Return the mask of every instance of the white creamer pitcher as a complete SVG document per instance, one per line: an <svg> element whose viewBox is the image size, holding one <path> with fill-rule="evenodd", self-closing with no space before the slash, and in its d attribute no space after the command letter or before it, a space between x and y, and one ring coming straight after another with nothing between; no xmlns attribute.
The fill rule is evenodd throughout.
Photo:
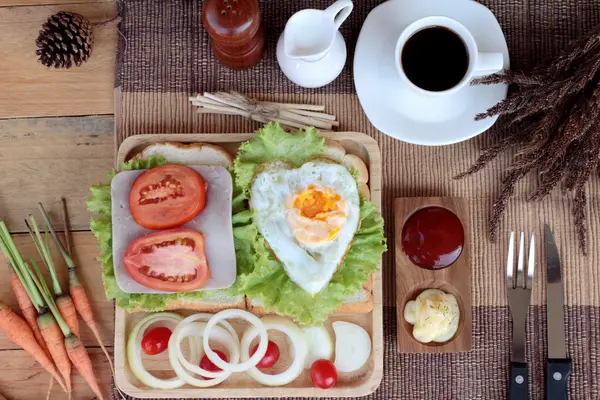
<svg viewBox="0 0 600 400"><path fill-rule="evenodd" d="M311 88L321 87L333 81L341 72L346 62L347 52L345 42L338 29L350 14L353 8L352 0L339 0L325 10L307 9L295 13L287 22L284 30L279 39L277 47L277 59L282 70L289 79L300 86Z"/></svg>

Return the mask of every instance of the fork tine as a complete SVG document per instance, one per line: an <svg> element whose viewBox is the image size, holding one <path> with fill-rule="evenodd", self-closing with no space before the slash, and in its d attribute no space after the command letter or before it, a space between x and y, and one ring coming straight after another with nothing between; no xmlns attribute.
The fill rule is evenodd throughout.
<svg viewBox="0 0 600 400"><path fill-rule="evenodd" d="M517 287L526 288L525 283L524 260L525 251L524 250L524 232L521 232L520 236L519 245L518 261L517 268L517 276L516 280L517 284Z"/></svg>
<svg viewBox="0 0 600 400"><path fill-rule="evenodd" d="M534 233L531 233L530 240L530 244L528 262L527 274L526 287L528 289L532 289L533 283L534 274L535 266L535 237Z"/></svg>
<svg viewBox="0 0 600 400"><path fill-rule="evenodd" d="M514 282L513 278L514 270L514 232L511 231L509 241L508 253L507 258L507 288L511 289L514 288Z"/></svg>

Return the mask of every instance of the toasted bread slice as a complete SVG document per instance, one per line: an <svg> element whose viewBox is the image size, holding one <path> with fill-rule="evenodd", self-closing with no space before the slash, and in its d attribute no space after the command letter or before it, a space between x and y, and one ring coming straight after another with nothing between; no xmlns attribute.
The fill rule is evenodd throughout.
<svg viewBox="0 0 600 400"><path fill-rule="evenodd" d="M183 309L188 310L193 310L199 312L215 313L227 309L246 309L246 305L245 296L231 296L220 293L211 294L202 299L187 300L183 299L170 301L164 310L166 311L173 310L179 310ZM130 312L146 311L141 308L137 308Z"/></svg>
<svg viewBox="0 0 600 400"><path fill-rule="evenodd" d="M179 163L187 165L208 165L228 167L232 164L233 160L231 155L221 147L212 144L200 143L185 144L173 142L162 142L149 145L134 157L134 159L144 159L154 155L161 155L166 158L169 162Z"/></svg>

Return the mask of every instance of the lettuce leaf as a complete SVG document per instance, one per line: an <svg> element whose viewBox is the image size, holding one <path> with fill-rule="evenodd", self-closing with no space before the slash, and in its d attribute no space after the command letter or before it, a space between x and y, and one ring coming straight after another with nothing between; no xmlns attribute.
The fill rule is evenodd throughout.
<svg viewBox="0 0 600 400"><path fill-rule="evenodd" d="M234 207L233 223L234 238L238 270L237 289L251 299L257 300L269 311L274 311L278 314L293 317L299 324L308 325L324 322L327 316L341 306L344 299L360 290L370 274L378 270L382 255L386 250L382 217L372 202L362 198L360 209L361 223L346 257L331 281L321 292L312 296L292 282L287 275L283 267L268 248L264 239L253 222L251 211L240 207ZM286 161L298 166L312 158L322 156L325 148L324 141L313 128L308 128L293 134L287 133L276 123L270 123L258 132L256 137L242 145L234 162L233 170L238 194L236 201L242 205L248 198L249 187L257 167L264 162L278 161Z"/></svg>
<svg viewBox="0 0 600 400"><path fill-rule="evenodd" d="M98 259L102 264L102 278L105 290L105 294L108 300L114 299L119 306L129 311L139 309L152 312L164 310L170 300L187 299L201 299L211 291L205 291L186 293L162 294L132 294L123 292L117 284L115 276L112 255L112 228L110 183L117 172L111 171L108 175L108 184L90 186L91 195L87 202L87 209L98 216L90 219L90 228L98 240L101 252ZM166 160L161 156L156 155L144 160L135 160L121 164L120 171L125 171L151 168L167 164Z"/></svg>

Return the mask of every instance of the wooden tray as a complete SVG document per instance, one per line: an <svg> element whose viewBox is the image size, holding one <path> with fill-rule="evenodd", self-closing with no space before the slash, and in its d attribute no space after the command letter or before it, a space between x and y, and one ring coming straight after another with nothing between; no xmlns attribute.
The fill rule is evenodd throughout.
<svg viewBox="0 0 600 400"><path fill-rule="evenodd" d="M234 374L224 382L212 388L203 389L187 386L171 390L160 390L147 387L137 380L130 370L126 358L126 345L128 334L136 323L148 313L130 313L116 306L115 313L115 339L114 343L116 386L128 395L140 398L217 398L234 397L241 398L264 397L356 397L368 395L379 387L383 374L382 286L381 281L381 272L373 273L373 311L366 314L341 314L330 316L328 326L332 321L341 320L357 323L370 333L372 340L372 351L370 359L361 370L351 374L340 374L337 384L333 389L323 390L314 387L307 370L291 384L281 387L266 387L254 381L244 373ZM117 157L117 165L129 159L148 144L165 141L188 143L199 142L218 144L234 155L240 143L252 138L255 134L152 134L128 137L120 146ZM348 153L355 154L364 160L369 169L369 184L372 202L381 209L381 159L378 144L374 139L362 133L350 132L323 132L321 136L335 140L342 144ZM144 364L150 372L156 372L159 377L169 362L160 361ZM282 362L289 358L286 346L280 346ZM168 358L163 354L155 357ZM280 339L275 335L273 341ZM189 310L181 314L190 314Z"/></svg>
<svg viewBox="0 0 600 400"><path fill-rule="evenodd" d="M396 291L396 301L398 324L398 351L406 353L446 353L471 351L472 347L471 274L469 232L469 220L465 200L456 198L400 198L395 200L395 227ZM444 269L438 270L428 270L417 266L409 259L402 248L400 240L405 222L415 211L431 206L441 206L453 212L461 220L465 234L465 243L461 254L455 263ZM407 302L415 299L424 289L439 289L452 294L456 297L461 312L458 330L454 337L448 342L425 344L418 342L412 335L412 326L405 321L403 316L404 308Z"/></svg>

